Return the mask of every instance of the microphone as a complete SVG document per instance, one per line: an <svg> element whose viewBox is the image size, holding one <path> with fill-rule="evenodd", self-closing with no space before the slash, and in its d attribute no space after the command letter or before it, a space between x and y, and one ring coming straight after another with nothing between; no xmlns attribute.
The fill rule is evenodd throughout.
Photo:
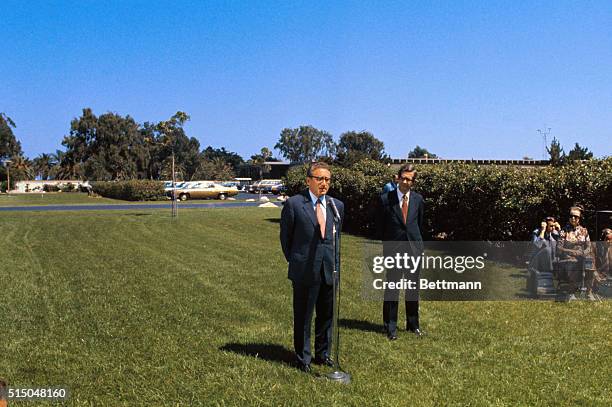
<svg viewBox="0 0 612 407"><path fill-rule="evenodd" d="M340 216L337 208L334 202L333 198L329 197L329 202L333 212L336 223L339 223L340 221Z"/></svg>

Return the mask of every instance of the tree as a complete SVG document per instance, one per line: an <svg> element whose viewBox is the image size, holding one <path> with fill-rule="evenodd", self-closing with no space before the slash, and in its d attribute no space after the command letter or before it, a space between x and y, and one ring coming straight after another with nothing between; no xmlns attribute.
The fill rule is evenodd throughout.
<svg viewBox="0 0 612 407"><path fill-rule="evenodd" d="M214 157L216 158L202 160L199 167L192 177L191 180L217 180L222 181L234 179L235 174L232 166L220 157Z"/></svg>
<svg viewBox="0 0 612 407"><path fill-rule="evenodd" d="M39 156L32 160L32 165L35 176L39 177L43 180L47 180L52 178L53 169L56 164L53 158L52 154L41 153Z"/></svg>
<svg viewBox="0 0 612 407"><path fill-rule="evenodd" d="M8 172L10 171L11 186L8 187L12 190L15 181L24 180L33 178L33 172L31 166L31 162L24 157L22 151L20 142L16 138L12 130L16 126L13 120L5 114L0 112L0 161L9 160L12 162L5 164L10 167L7 169L5 165L0 164L0 179L4 180L8 180Z"/></svg>
<svg viewBox="0 0 612 407"><path fill-rule="evenodd" d="M191 179L200 165L200 145L198 140L192 137L190 138L186 136L183 126L191 118L185 112L179 111L168 120L158 123L153 130L153 138L151 141L155 148L151 159L161 162L171 158L173 152L175 156L175 170L178 166L183 169L183 179ZM154 175L154 178L171 179L165 174L161 175L161 168L159 173Z"/></svg>
<svg viewBox="0 0 612 407"><path fill-rule="evenodd" d="M575 143L575 145L573 149L568 152L567 159L568 161L583 160L589 160L593 158L593 153L589 151L590 150L586 147L582 147L577 143Z"/></svg>
<svg viewBox="0 0 612 407"><path fill-rule="evenodd" d="M59 161L59 168L53 173L62 178L83 178L97 180L119 180L144 178L157 179L171 177L172 157L173 151L175 158L175 170L180 169L183 179L190 179L200 164L199 143L195 138L187 138L183 128L184 123L190 119L185 112L178 112L168 120L155 124L145 123L142 127L129 116L123 117L115 113L106 113L96 118L91 109L85 108L81 117L72 120L70 133L61 143L67 148Z"/></svg>
<svg viewBox="0 0 612 407"><path fill-rule="evenodd" d="M550 164L554 166L558 166L563 165L566 159L566 156L562 147L559 141L554 136L550 146L551 147L547 147L547 151L549 155Z"/></svg>
<svg viewBox="0 0 612 407"><path fill-rule="evenodd" d="M249 159L249 164L256 167L258 170L259 179L262 179L264 173L270 172L271 168L270 164L264 164L272 158L272 154L271 150L266 147L264 147L260 150L260 154L252 155L250 161Z"/></svg>
<svg viewBox="0 0 612 407"><path fill-rule="evenodd" d="M62 144L66 149L65 153L62 155L62 159L59 163L60 167L59 174L61 174L61 179L81 179L84 174L83 167L85 162L91 154L88 150L89 146L96 137L97 118L89 107L82 110L82 117L71 120L71 129L69 135L64 137Z"/></svg>
<svg viewBox="0 0 612 407"><path fill-rule="evenodd" d="M330 133L315 128L311 126L301 126L298 128L292 129L286 128L281 131L280 139L273 148L279 150L284 157L293 163L306 162L312 161L322 156L332 157L335 152L335 144Z"/></svg>
<svg viewBox="0 0 612 407"><path fill-rule="evenodd" d="M94 115L91 109L85 108L81 117L72 120L70 133L62 143L67 149L60 166L65 167L63 172L69 174L73 177L100 180L124 180L138 177L138 167L136 157L143 154L143 145L140 135L138 124L129 116L123 117L115 113L105 113L98 117Z"/></svg>
<svg viewBox="0 0 612 407"><path fill-rule="evenodd" d="M337 147L337 155L336 160L342 165L349 166L366 158L377 160L385 159L384 150L384 143L376 138L374 135L366 131L358 132L350 131L342 134Z"/></svg>
<svg viewBox="0 0 612 407"><path fill-rule="evenodd" d="M114 113L107 113L98 117L95 129L95 137L90 140L88 146L84 171L86 178L100 180L124 180L137 178L138 167L137 169L136 157L142 146L138 139L140 135L138 125L130 116L123 117Z"/></svg>
<svg viewBox="0 0 612 407"><path fill-rule="evenodd" d="M4 113L0 113L0 160L10 159L14 157L23 155L20 142L18 141L13 133L12 129L16 127L14 121Z"/></svg>
<svg viewBox="0 0 612 407"><path fill-rule="evenodd" d="M408 154L408 158L438 158L436 154L431 153L425 148L423 148L418 145Z"/></svg>
<svg viewBox="0 0 612 407"><path fill-rule="evenodd" d="M11 181L29 180L34 178L34 173L31 161L21 155L11 157L10 169L10 173Z"/></svg>
<svg viewBox="0 0 612 407"><path fill-rule="evenodd" d="M209 145L207 148L202 151L201 156L202 160L212 160L216 158L220 158L224 162L228 164L233 168L236 168L243 164L244 162L243 158L239 155L237 153L228 151L223 146L219 149L215 149Z"/></svg>

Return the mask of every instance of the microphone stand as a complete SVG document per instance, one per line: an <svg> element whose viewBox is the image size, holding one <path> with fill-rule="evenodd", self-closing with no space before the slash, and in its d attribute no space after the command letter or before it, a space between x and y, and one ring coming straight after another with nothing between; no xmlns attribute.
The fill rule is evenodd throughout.
<svg viewBox="0 0 612 407"><path fill-rule="evenodd" d="M332 198L330 198L330 204L334 214L334 220L332 230L332 241L334 256L333 285L333 307L331 347L333 354L333 372L326 374L327 379L345 384L351 383L351 378L350 374L343 371L340 366L339 361L339 339L340 339L338 323L339 318L340 272L340 234L337 233L336 226L340 224L340 219L338 211Z"/></svg>

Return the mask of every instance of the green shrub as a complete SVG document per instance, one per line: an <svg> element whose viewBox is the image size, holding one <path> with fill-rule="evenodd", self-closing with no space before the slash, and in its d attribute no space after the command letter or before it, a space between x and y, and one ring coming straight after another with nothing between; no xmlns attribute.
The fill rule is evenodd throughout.
<svg viewBox="0 0 612 407"><path fill-rule="evenodd" d="M58 188L62 191L60 192L77 192L77 190L76 185L75 185L70 182L63 184Z"/></svg>
<svg viewBox="0 0 612 407"><path fill-rule="evenodd" d="M604 160L595 160L559 167L527 167L460 164L417 165L418 176L414 188L425 198L425 239L432 239L443 234L453 240L526 240L544 217L549 215L557 217L562 225L566 222L569 207L579 202L585 209L583 224L588 227L592 238L600 233L594 230L596 210L612 209L612 157ZM345 202L345 229L355 233L370 235L374 229L373 219L377 199L384 186L397 169L371 160L356 163L352 168L332 167L332 183L329 194ZM286 180L289 196L305 188L306 166L297 166L289 170Z"/></svg>
<svg viewBox="0 0 612 407"><path fill-rule="evenodd" d="M48 184L44 184L43 187L43 191L46 192L56 192L60 191L60 188L56 185Z"/></svg>
<svg viewBox="0 0 612 407"><path fill-rule="evenodd" d="M107 181L91 182L93 192L101 196L109 198L131 201L146 201L161 200L165 199L163 182L159 181L145 180L130 180L128 181Z"/></svg>

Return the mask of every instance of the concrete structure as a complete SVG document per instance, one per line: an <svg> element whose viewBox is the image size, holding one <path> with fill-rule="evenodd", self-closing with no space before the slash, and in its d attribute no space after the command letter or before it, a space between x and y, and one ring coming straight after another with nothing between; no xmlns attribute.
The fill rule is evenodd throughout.
<svg viewBox="0 0 612 407"><path fill-rule="evenodd" d="M77 188L82 186L82 185L86 187L90 185L88 181L74 180L26 180L24 181L19 181L15 182L15 189L10 191L12 193L40 193L44 191L44 185L56 186L60 188L70 183Z"/></svg>

